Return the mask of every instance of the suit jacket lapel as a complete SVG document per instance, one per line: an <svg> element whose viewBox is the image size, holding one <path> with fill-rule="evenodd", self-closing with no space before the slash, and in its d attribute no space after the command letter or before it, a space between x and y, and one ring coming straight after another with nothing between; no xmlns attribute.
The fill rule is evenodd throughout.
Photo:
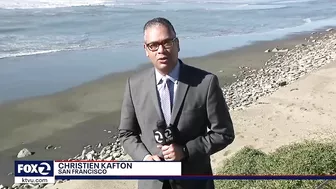
<svg viewBox="0 0 336 189"><path fill-rule="evenodd" d="M151 69L151 73L149 74L150 76L149 78L150 84L146 86L148 86L148 90L151 96L152 102L156 110L158 117L159 115L160 120L164 120L164 118L161 109L159 101L157 89L156 82L155 73L154 69Z"/></svg>
<svg viewBox="0 0 336 189"><path fill-rule="evenodd" d="M176 118L185 98L189 85L187 81L188 77L187 76L187 72L186 67L180 59L180 70L177 89L175 96L175 99L170 122L173 126L175 124Z"/></svg>
<svg viewBox="0 0 336 189"><path fill-rule="evenodd" d="M172 111L171 120L170 122L173 126L175 122L179 111L181 108L187 92L189 85L187 81L188 77L187 76L187 71L185 67L186 67L180 59L181 67L180 65L180 70L178 82L178 85L175 96L174 105ZM149 73L149 78L150 84L146 86L148 86L148 90L151 96L152 102L156 110L157 114L158 117L159 115L160 120L164 120L164 118L160 105L159 100L159 96L157 90L155 73L154 69L152 69L150 75Z"/></svg>

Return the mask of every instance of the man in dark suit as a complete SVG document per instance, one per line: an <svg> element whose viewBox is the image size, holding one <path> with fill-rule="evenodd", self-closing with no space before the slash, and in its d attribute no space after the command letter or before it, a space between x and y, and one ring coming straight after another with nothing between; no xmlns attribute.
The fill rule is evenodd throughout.
<svg viewBox="0 0 336 189"><path fill-rule="evenodd" d="M121 118L119 130L120 139L125 151L136 161L182 161L182 174L191 175L212 175L212 170L210 160L211 155L223 149L233 142L235 136L232 122L217 76L200 69L185 64L177 57L180 50L179 42L174 27L166 18L154 18L146 23L144 27L144 48L147 55L155 67L136 74L127 80L121 112ZM168 181L152 180L138 181L138 189L160 189L164 188L191 189L214 189L214 180L172 180ZM177 138L171 145L157 145L153 132L157 127L157 123L162 120L168 125L177 129Z"/></svg>

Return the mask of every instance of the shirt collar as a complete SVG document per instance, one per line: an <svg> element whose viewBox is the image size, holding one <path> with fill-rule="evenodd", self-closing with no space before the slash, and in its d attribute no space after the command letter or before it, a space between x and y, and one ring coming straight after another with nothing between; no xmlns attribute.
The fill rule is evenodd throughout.
<svg viewBox="0 0 336 189"><path fill-rule="evenodd" d="M165 76L168 78L176 84L178 83L179 74L180 70L180 62L178 61L176 65L171 72L167 75ZM159 84L160 80L164 77L156 68L155 70L156 80L156 84Z"/></svg>

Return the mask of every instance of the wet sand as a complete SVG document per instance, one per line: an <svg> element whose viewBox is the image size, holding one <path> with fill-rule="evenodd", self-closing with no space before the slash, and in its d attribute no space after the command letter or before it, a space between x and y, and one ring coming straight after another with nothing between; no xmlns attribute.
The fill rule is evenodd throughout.
<svg viewBox="0 0 336 189"><path fill-rule="evenodd" d="M31 98L12 102L0 105L0 175L0 184L9 185L13 183L13 176L7 174L13 171L14 161L18 152L23 148L27 148L36 154L23 159L67 159L81 153L82 148L87 145L94 145L100 142L104 144L113 141L113 137L116 133L119 122L120 109L126 78L136 70L126 72L107 75L97 80L85 83L77 87L51 95ZM231 50L218 52L205 56L188 58L182 59L186 64L190 64L204 69L214 73L220 78L221 85L229 84L236 79L232 74L236 74L240 71L239 66L247 66L253 69L258 69L264 66L265 63L274 53L265 53L265 49L272 49L276 47L283 48L291 48L298 44L306 43L305 38L310 36L311 32L305 33L297 34L278 40L262 42L258 42L251 45ZM50 145L62 147L57 149L46 150L45 146ZM148 62L142 69L151 65ZM110 133L104 132L105 129L110 131Z"/></svg>

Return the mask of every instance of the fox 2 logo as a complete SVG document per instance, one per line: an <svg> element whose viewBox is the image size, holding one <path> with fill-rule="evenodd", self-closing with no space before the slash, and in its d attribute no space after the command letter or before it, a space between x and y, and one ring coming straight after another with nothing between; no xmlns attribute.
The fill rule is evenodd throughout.
<svg viewBox="0 0 336 189"><path fill-rule="evenodd" d="M53 161L15 161L15 176L53 176L54 169L53 166Z"/></svg>

